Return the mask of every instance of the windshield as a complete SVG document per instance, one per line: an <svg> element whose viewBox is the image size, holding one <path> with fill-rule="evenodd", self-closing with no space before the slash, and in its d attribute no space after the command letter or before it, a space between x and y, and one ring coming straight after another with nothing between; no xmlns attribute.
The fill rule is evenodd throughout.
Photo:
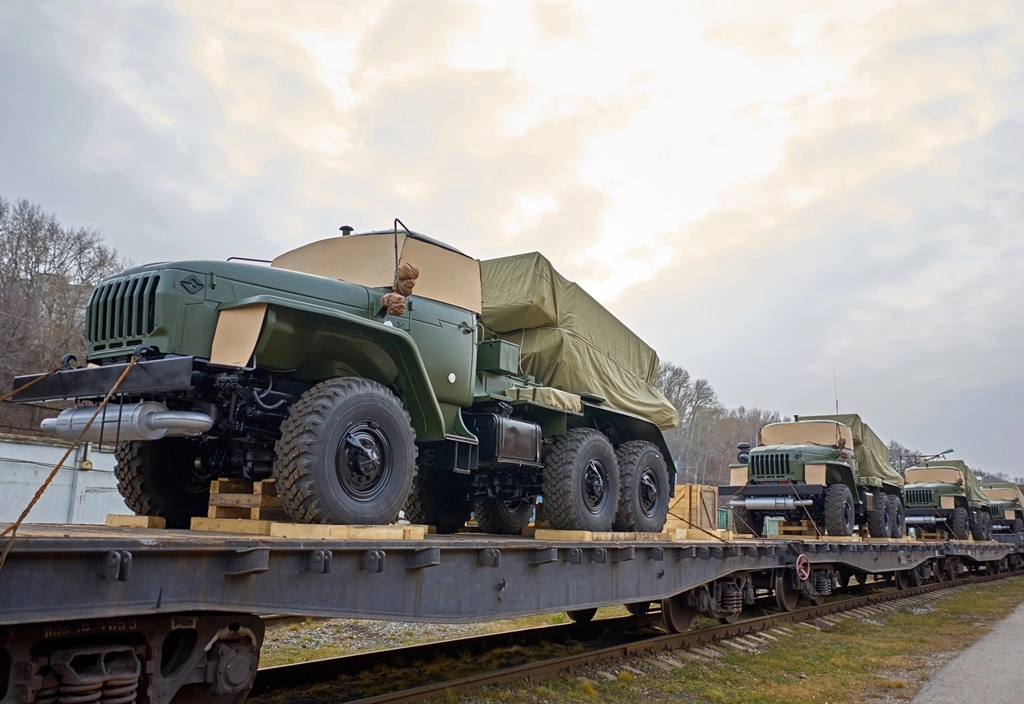
<svg viewBox="0 0 1024 704"><path fill-rule="evenodd" d="M982 489L983 493L991 500L1004 501L1017 501L1017 494L1014 490L1006 488L999 488L997 489Z"/></svg>
<svg viewBox="0 0 1024 704"><path fill-rule="evenodd" d="M963 479L961 474L958 470L950 468L913 468L907 470L905 474L905 481L908 483L935 482L953 484L963 484Z"/></svg>
<svg viewBox="0 0 1024 704"><path fill-rule="evenodd" d="M799 422L776 423L765 426L761 432L761 444L766 445L789 444L812 444L828 446L839 446L839 438L844 438L846 447L853 450L853 442L852 433L849 427L833 421L797 421Z"/></svg>

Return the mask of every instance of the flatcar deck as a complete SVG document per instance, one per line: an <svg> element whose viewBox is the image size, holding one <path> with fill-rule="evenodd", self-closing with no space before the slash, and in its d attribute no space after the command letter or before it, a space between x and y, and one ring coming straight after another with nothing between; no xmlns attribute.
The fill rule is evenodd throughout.
<svg viewBox="0 0 1024 704"><path fill-rule="evenodd" d="M981 562L1000 560L1019 549L1015 543L884 541L838 542L826 539L649 541L564 541L478 535L429 536L421 540L305 540L221 533L84 526L24 526L0 574L0 625L83 618L164 613L174 611L234 611L439 622L468 622L666 598L734 572L770 570L792 566L801 554L813 565L826 563L874 574L907 570L933 558L953 555Z"/></svg>

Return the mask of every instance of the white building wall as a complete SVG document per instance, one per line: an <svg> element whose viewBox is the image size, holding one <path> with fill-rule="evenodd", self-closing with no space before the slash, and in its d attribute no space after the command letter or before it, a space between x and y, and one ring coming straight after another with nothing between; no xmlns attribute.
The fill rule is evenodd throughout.
<svg viewBox="0 0 1024 704"><path fill-rule="evenodd" d="M113 469L115 462L112 452L106 449L100 451L88 444L76 448L27 518L26 523L82 523L103 524L108 513L131 514L117 490ZM14 522L67 450L68 445L57 441L0 434L0 523Z"/></svg>

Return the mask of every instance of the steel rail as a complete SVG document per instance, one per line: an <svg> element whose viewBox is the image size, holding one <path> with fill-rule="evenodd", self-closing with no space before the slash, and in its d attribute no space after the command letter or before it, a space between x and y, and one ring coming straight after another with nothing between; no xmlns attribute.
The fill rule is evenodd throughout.
<svg viewBox="0 0 1024 704"><path fill-rule="evenodd" d="M897 590L885 590L764 616L685 632L654 636L579 653L471 675L400 691L354 700L349 704L385 704L421 701L447 691L457 692L529 678L538 679L553 677L570 668L611 660L624 659L648 652L679 649L759 631L783 623L809 620L826 615L956 587L983 583L1020 575L1016 573L1006 573L978 575ZM486 649L479 636L438 643L429 643L391 651L373 651L360 654L260 669L251 694L256 695L300 685L331 680L342 672L357 672L380 661L380 657L402 651L414 657L437 654L437 648L457 644ZM561 628L576 638L581 637L580 626L596 626L602 629L618 624L636 623L635 616L594 621L588 624L567 624L555 627L543 627L492 635L497 643L531 632L539 633Z"/></svg>

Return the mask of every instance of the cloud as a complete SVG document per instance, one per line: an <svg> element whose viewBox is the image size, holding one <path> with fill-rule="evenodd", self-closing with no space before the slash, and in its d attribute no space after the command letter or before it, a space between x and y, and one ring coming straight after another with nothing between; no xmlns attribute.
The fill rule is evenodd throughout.
<svg viewBox="0 0 1024 704"><path fill-rule="evenodd" d="M666 265L652 280L621 295L612 308L622 311L644 310L639 325L665 357L712 379L724 400L801 413L827 410L833 404L832 373L836 369L842 408L862 413L883 435L925 448L954 443L966 456L996 469L997 428L1024 421L1021 397L997 399L992 389L1024 386L1024 372L1014 361L1024 356L1024 287L1018 274L1024 264L1021 216L1024 212L1024 124L1019 86L1024 84L1024 26L1011 12L967 13L956 23L956 3L922 16L915 7L899 7L877 14L856 30L883 40L852 61L842 77L822 94L801 96L784 106L796 127L775 170L729 191L711 214L662 237ZM968 397L989 399L993 406L975 411L1001 419L988 427L977 421L966 434L951 407ZM816 41L827 44L830 30L824 29Z"/></svg>

